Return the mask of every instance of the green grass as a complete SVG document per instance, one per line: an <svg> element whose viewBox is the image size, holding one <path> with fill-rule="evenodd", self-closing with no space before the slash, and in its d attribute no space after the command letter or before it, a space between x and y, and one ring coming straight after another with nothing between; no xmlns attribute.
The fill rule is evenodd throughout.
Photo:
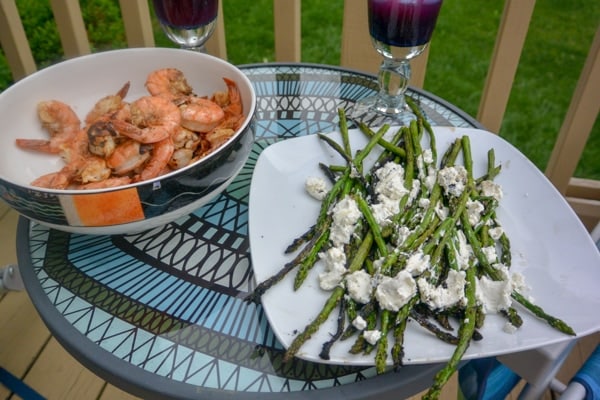
<svg viewBox="0 0 600 400"><path fill-rule="evenodd" d="M518 148L540 168L544 169L559 131L600 18L600 2L596 0L538 0L500 135ZM445 0L431 46L425 89L449 101L475 117L504 2L500 0L473 1ZM223 0L229 61L235 64L257 63L274 60L272 0ZM343 0L303 0L302 5L302 61L312 63L339 64ZM42 67L61 59L59 41L47 0L17 0L30 42L35 50L36 62ZM119 15L118 0L82 0L81 4L94 51L126 46ZM600 124L597 120L575 175L580 177L600 179ZM10 76L3 54L0 50L0 91L11 83ZM172 46L162 33L155 23L155 37L158 46Z"/></svg>

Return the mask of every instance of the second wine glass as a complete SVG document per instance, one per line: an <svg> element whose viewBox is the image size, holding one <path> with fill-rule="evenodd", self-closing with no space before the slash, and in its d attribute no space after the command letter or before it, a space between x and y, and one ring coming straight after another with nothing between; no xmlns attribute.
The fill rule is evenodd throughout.
<svg viewBox="0 0 600 400"><path fill-rule="evenodd" d="M168 38L175 43L181 46L181 48L205 52L204 45L213 32L216 24L218 12L218 0L153 0L154 10L163 30Z"/></svg>
<svg viewBox="0 0 600 400"><path fill-rule="evenodd" d="M363 119L367 116L376 113L397 122L405 123L415 117L408 110L404 97L411 74L410 60L421 54L425 49L431 38L443 0L368 0L368 11L369 31L373 46L383 58L378 75L379 91L377 95L365 98L356 103L354 108L353 117L357 119Z"/></svg>

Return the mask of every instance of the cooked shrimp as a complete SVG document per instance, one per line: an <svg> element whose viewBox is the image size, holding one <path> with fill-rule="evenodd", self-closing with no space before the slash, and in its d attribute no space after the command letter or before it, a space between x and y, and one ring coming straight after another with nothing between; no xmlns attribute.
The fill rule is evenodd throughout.
<svg viewBox="0 0 600 400"><path fill-rule="evenodd" d="M176 170L184 167L190 164L194 158L194 150L185 148L181 148L179 149L175 149L168 163L168 165L171 169Z"/></svg>
<svg viewBox="0 0 600 400"><path fill-rule="evenodd" d="M60 153L61 158L68 164L76 160L83 159L89 155L88 144L88 139L86 131L84 129L80 129L77 133L73 135L71 141L62 146L62 150Z"/></svg>
<svg viewBox="0 0 600 400"><path fill-rule="evenodd" d="M98 182L107 179L110 175L111 171L107 168L105 160L99 157L87 155L79 157L71 161L57 172L46 174L34 180L30 185L41 187L56 189L68 189L77 183L81 183Z"/></svg>
<svg viewBox="0 0 600 400"><path fill-rule="evenodd" d="M130 109L131 114L130 121L126 121L119 119L113 119L112 123L117 132L123 135L143 143L156 143L170 137L179 127L181 120L181 115L179 109L171 102L159 96L146 96L137 100L131 104Z"/></svg>
<svg viewBox="0 0 600 400"><path fill-rule="evenodd" d="M190 164L190 163L194 157L195 150L197 149L201 142L199 134L182 127L181 127L173 137L174 151L172 156L168 164L170 168L174 169L174 170L182 168Z"/></svg>
<svg viewBox="0 0 600 400"><path fill-rule="evenodd" d="M150 156L149 145L142 145L138 142L133 140L128 140L118 146L117 146L114 152L107 159L107 164L112 170L115 175L124 175L134 171L142 166L147 161Z"/></svg>
<svg viewBox="0 0 600 400"><path fill-rule="evenodd" d="M238 87L236 82L232 80L227 78L223 78L223 79L227 86L228 90L228 103L223 106L225 112L228 117L237 116L241 116L243 112L243 106L241 100L241 95Z"/></svg>
<svg viewBox="0 0 600 400"><path fill-rule="evenodd" d="M128 82L115 94L109 95L104 97L97 102L87 115L85 121L87 125L89 125L118 111L123 107L125 103L123 100L126 96L130 87L130 82Z"/></svg>
<svg viewBox="0 0 600 400"><path fill-rule="evenodd" d="M146 87L150 94L154 96L161 96L173 101L177 101L192 94L192 89L189 85L182 71L174 68L165 68L163 69L156 70L149 74L146 81Z"/></svg>
<svg viewBox="0 0 600 400"><path fill-rule="evenodd" d="M119 136L111 122L100 120L91 124L87 130L88 144L88 148L91 153L103 157L110 157L116 149L119 140Z"/></svg>
<svg viewBox="0 0 600 400"><path fill-rule="evenodd" d="M175 149L187 148L188 149L194 149L198 146L200 139L199 134L183 127L179 127L181 128L174 134L172 138L174 143Z"/></svg>
<svg viewBox="0 0 600 400"><path fill-rule="evenodd" d="M228 88L227 92L216 92L213 96L213 100L222 107L225 114L224 119L213 130L220 130L229 129L236 131L240 128L244 119L242 102L241 101L241 97L238 86L234 81L227 78L223 78ZM221 137L226 133L220 131L217 135Z"/></svg>
<svg viewBox="0 0 600 400"><path fill-rule="evenodd" d="M216 103L208 99L194 96L188 98L187 102L180 106L181 114L181 125L190 130L197 132L209 132L221 123L225 116L223 109Z"/></svg>
<svg viewBox="0 0 600 400"><path fill-rule="evenodd" d="M67 167L74 170L74 175L72 178L73 181L84 184L92 182L99 182L109 178L111 175L111 170L104 159L100 157L90 155L89 157L83 157L70 163Z"/></svg>
<svg viewBox="0 0 600 400"><path fill-rule="evenodd" d="M69 105L57 100L44 101L39 103L37 109L37 113L42 125L50 133L50 139L16 139L16 144L23 149L56 154L60 153L64 146L68 144L78 132L81 126L81 122L76 114Z"/></svg>
<svg viewBox="0 0 600 400"><path fill-rule="evenodd" d="M169 137L154 144L151 157L146 163L139 175L134 178L134 181L143 181L154 178L162 174L166 171L168 171L168 163L172 156L174 151L174 147L172 139Z"/></svg>
<svg viewBox="0 0 600 400"><path fill-rule="evenodd" d="M79 118L69 105L57 100L41 101L37 108L38 115L43 127L49 131L51 137L58 135L66 135L76 133L81 128L81 122Z"/></svg>
<svg viewBox="0 0 600 400"><path fill-rule="evenodd" d="M72 174L70 170L64 168L59 171L47 174L40 176L30 183L33 186L52 189L66 189L70 186Z"/></svg>
<svg viewBox="0 0 600 400"><path fill-rule="evenodd" d="M210 143L212 151L220 146L233 136L235 132L232 128L219 128L210 132L205 135L205 139Z"/></svg>

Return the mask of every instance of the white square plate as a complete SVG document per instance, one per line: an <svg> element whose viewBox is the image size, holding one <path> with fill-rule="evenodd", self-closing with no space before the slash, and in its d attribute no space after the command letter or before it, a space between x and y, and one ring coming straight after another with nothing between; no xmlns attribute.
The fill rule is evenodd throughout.
<svg viewBox="0 0 600 400"><path fill-rule="evenodd" d="M600 330L600 289L600 254L588 233L565 200L539 170L515 148L497 135L478 129L435 127L439 157L458 136L469 135L471 143L475 178L486 171L488 150L494 147L497 164L502 164L502 171L495 181L502 186L504 194L498 209L498 217L511 241L512 253L512 271L522 272L531 288L529 294L546 312L566 321L580 337ZM321 203L309 196L304 189L305 180L311 176L323 176L317 164L345 164L340 156L316 136L312 135L278 142L263 151L256 165L250 190L249 227L252 263L257 282L262 282L277 272L296 254L284 255L285 248L315 222ZM295 270L263 295L262 304L277 338L287 348L296 336L319 312L329 294L319 288L317 276L321 266L318 262L301 288L297 292L292 289ZM489 314L481 331L484 340L471 343L463 359L476 358L516 352L559 342L573 338L557 331L535 317L517 304L524 321L522 328L511 334L503 331L505 318ZM405 365L448 361L456 347L440 341L411 320L405 334ZM373 365L373 354L366 356L348 354L353 338L333 345L328 362L319 358L322 344L335 332L337 312L333 311L327 323L299 350L298 357L319 362L359 365ZM353 151L361 148L368 142L362 132L351 130L350 134ZM340 142L340 133L332 133L333 138Z"/></svg>

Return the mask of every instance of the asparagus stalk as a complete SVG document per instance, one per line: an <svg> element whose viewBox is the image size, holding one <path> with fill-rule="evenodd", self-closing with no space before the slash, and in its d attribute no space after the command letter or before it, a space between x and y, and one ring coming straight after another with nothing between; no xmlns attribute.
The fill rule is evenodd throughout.
<svg viewBox="0 0 600 400"><path fill-rule="evenodd" d="M309 340L312 336L326 320L342 299L345 293L345 289L341 286L337 286L332 292L322 309L314 320L308 324L302 332L296 336L288 348L283 358L284 363L294 357L304 343ZM348 268L349 273L360 269L370 250L373 243L373 234L367 233L362 242L356 254Z"/></svg>
<svg viewBox="0 0 600 400"><path fill-rule="evenodd" d="M458 365L467 349L468 348L475 329L476 317L476 300L475 289L476 285L475 280L475 269L471 267L466 270L466 277L467 283L465 286L465 295L467 299L467 304L465 314L465 318L461 320L459 331L459 338L458 343L448 363L436 374L433 384L422 399L436 399L438 398L442 388L456 370Z"/></svg>

